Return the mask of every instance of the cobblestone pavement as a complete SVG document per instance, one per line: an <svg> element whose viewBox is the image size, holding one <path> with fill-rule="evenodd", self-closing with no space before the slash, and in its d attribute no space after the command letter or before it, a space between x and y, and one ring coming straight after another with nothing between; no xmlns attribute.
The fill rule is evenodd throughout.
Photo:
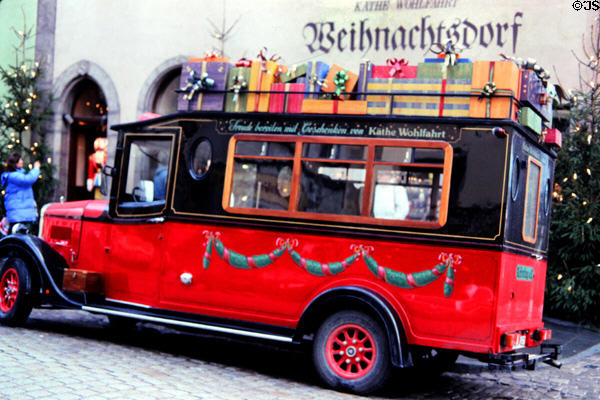
<svg viewBox="0 0 600 400"><path fill-rule="evenodd" d="M105 317L77 311L35 310L24 328L0 327L0 399L141 399L145 400L162 399L358 399L362 397L325 390L313 372L309 357L297 349L180 332L148 324L140 324L133 330L115 330L110 328ZM506 372L481 370L461 365L437 378L417 377L398 372L390 386L370 398L379 399L557 399L567 398L600 399L600 351L589 351L580 357L574 357L559 370L545 366L535 371Z"/></svg>

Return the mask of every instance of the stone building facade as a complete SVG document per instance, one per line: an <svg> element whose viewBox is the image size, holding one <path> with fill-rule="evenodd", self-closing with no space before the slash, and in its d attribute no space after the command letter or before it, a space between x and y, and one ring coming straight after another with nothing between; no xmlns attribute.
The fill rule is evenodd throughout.
<svg viewBox="0 0 600 400"><path fill-rule="evenodd" d="M45 85L53 91L55 116L48 135L61 182L56 195L71 199L86 198L87 155L92 152L95 137L109 137L108 165L114 152L116 133L109 128L117 123L135 120L144 112L166 113L174 111L180 66L188 57L204 55L206 51L223 51L232 62L243 57L254 58L261 48L281 57L283 63L292 64L313 60L335 63L356 71L363 58L381 64L391 57L404 58L415 64L426 56L431 45L451 39L464 48L463 55L472 59L498 59L500 53L511 56L534 57L554 75L553 80L568 89L579 85L577 64L571 51L581 54L582 40L597 17L597 10L574 10L572 3L559 0L538 1L456 0L386 0L368 1L334 0L325 2L314 0L281 1L267 0L213 2L204 0L169 2L158 0L37 0L36 58L45 62L48 73ZM230 30L224 38L218 36Z"/></svg>

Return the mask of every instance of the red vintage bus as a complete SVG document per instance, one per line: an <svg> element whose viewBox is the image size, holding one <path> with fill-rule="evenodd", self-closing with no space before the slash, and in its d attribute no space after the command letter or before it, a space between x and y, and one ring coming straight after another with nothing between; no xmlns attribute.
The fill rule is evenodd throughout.
<svg viewBox="0 0 600 400"><path fill-rule="evenodd" d="M15 234L0 240L1 270L0 321L11 326L24 322L33 307L64 307L104 314L113 322L131 319L273 341L312 344L315 369L329 387L368 394L385 383L393 367L448 367L460 353L496 365L534 367L537 361L554 362L560 349L543 344L552 336L542 321L553 173L556 154L533 133L513 120L355 115L240 113L200 111L179 113L113 127L119 133L114 168L104 168L112 178L110 199L47 204L42 210L40 236ZM518 351L542 345L542 353L534 355Z"/></svg>

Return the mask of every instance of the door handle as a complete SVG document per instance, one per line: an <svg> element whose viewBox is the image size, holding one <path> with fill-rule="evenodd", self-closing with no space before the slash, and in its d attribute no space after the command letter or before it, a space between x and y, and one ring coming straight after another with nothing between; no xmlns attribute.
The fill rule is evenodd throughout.
<svg viewBox="0 0 600 400"><path fill-rule="evenodd" d="M147 220L147 222L154 224L157 224L164 223L165 219L165 218L161 216L162 217L158 217L152 218Z"/></svg>

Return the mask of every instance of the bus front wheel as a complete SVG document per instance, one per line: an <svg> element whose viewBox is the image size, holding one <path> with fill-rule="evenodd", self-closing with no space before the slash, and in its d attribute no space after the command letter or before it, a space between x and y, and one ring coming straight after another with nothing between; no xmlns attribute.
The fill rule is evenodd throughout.
<svg viewBox="0 0 600 400"><path fill-rule="evenodd" d="M313 359L316 370L322 379L333 388L360 394L370 393L382 387L390 376L391 365L386 334L381 325L369 315L356 311L344 311L334 314L326 319L317 331L313 347Z"/></svg>
<svg viewBox="0 0 600 400"><path fill-rule="evenodd" d="M7 325L14 326L20 325L26 321L32 309L32 304L31 295L27 293L31 286L31 275L23 259L16 257L8 258L0 270L0 323Z"/></svg>

